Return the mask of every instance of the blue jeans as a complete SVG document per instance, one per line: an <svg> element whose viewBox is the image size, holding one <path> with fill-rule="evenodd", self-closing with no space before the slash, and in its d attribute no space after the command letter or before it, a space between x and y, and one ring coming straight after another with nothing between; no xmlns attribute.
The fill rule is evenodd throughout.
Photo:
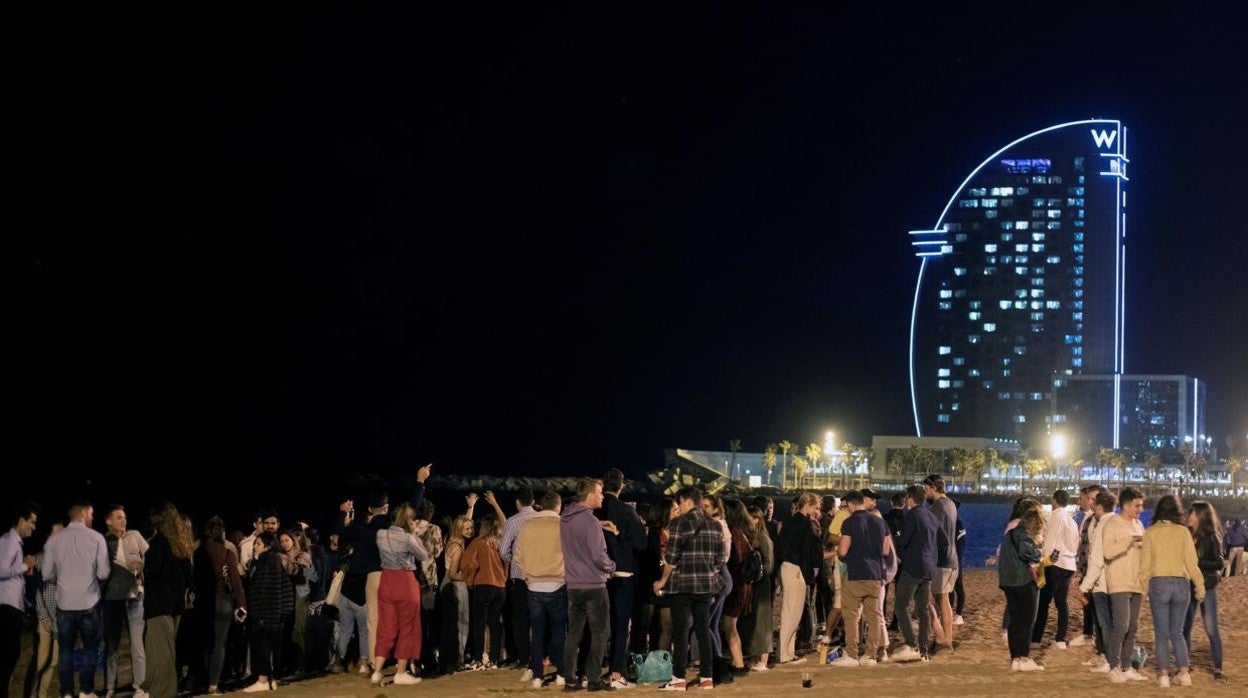
<svg viewBox="0 0 1248 698"><path fill-rule="evenodd" d="M635 599L635 586L636 576L630 577L613 577L608 583L611 605L612 634L610 660L610 671L622 675L627 671L629 630Z"/></svg>
<svg viewBox="0 0 1248 698"><path fill-rule="evenodd" d="M1097 638L1100 643L1099 652L1103 655L1107 655L1108 636L1112 631L1112 605L1108 594L1103 592L1093 592L1091 595L1093 608L1096 615L1097 631Z"/></svg>
<svg viewBox="0 0 1248 698"><path fill-rule="evenodd" d="M368 653L369 639L367 617L367 607L363 604L357 604L344 596L340 596L337 605L339 612L338 631L336 639L336 651L340 658L346 657L352 635L358 631L361 662L373 660L364 656Z"/></svg>
<svg viewBox="0 0 1248 698"><path fill-rule="evenodd" d="M102 619L99 606L87 610L59 610L56 615L57 638L59 643L58 678L62 695L76 695L79 691L74 690L74 670L73 651L77 640L81 639L83 652L94 659L98 651L98 647L102 634ZM80 693L94 693L94 682L96 667L96 661L89 661L81 672L79 678Z"/></svg>
<svg viewBox="0 0 1248 698"><path fill-rule="evenodd" d="M1206 594L1203 601L1198 605L1193 597L1189 606L1184 627L1184 633L1190 654L1192 647L1192 633L1196 610L1199 606L1203 627L1210 641L1210 647L1214 671L1221 671L1223 664L1223 650L1218 623L1218 611L1216 587L1206 589Z"/></svg>
<svg viewBox="0 0 1248 698"><path fill-rule="evenodd" d="M1156 669L1160 672L1168 671L1170 667L1170 656L1173 651L1177 668L1184 669L1190 666L1189 652L1183 632L1183 628L1191 598L1189 579L1182 577L1154 577L1149 580L1149 597L1153 621L1155 640L1154 652Z"/></svg>
<svg viewBox="0 0 1248 698"><path fill-rule="evenodd" d="M529 665L535 679L544 675L543 660L548 656L556 666L556 670L562 675L562 664L568 617L568 598L566 586L554 592L536 592L528 589L527 600L531 631ZM545 640L547 630L551 633L549 642Z"/></svg>
<svg viewBox="0 0 1248 698"><path fill-rule="evenodd" d="M710 642L713 657L723 657L722 639L720 632L720 623L724 606L727 598L733 590L733 582L726 565L720 567L719 575L723 586L719 592L714 595L710 613ZM700 642L695 634L693 645L693 654L700 654ZM710 677L710 669L707 668L706 676Z"/></svg>

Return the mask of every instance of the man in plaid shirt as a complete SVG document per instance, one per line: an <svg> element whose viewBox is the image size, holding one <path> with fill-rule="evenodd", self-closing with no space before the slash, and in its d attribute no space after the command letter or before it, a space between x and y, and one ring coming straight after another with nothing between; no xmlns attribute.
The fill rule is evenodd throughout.
<svg viewBox="0 0 1248 698"><path fill-rule="evenodd" d="M700 652L700 684L702 688L710 688L714 685L710 673L713 664L710 619L711 604L723 584L717 570L726 560L721 527L705 515L701 509L702 493L697 487L688 486L677 492L678 514L668 525L669 540L661 578L653 584L656 595L666 594L671 607L674 644L673 677L661 690L682 691L686 689L685 672L688 653L689 622L692 618Z"/></svg>

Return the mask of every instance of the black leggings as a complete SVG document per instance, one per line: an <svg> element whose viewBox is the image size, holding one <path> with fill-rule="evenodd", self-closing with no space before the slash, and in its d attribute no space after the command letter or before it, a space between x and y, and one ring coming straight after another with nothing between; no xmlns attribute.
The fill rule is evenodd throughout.
<svg viewBox="0 0 1248 698"><path fill-rule="evenodd" d="M268 624L260 621L251 625L249 634L251 645L251 663L252 673L259 676L273 677L274 654L281 652L282 624Z"/></svg>
<svg viewBox="0 0 1248 698"><path fill-rule="evenodd" d="M1025 658L1029 657L1031 632L1038 608L1038 589L1033 581L1023 586L1002 587L1006 600L1009 624L1007 629L1011 659Z"/></svg>
<svg viewBox="0 0 1248 698"><path fill-rule="evenodd" d="M505 597L505 588L478 584L470 588L470 626L468 658L472 661L482 661L484 649L484 635L487 625L490 632L490 660L497 664L501 659L501 646L503 639L501 618Z"/></svg>

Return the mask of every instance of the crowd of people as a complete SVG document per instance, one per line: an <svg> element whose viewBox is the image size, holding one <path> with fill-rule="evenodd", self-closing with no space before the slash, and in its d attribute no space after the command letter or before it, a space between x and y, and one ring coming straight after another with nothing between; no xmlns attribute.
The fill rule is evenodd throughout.
<svg viewBox="0 0 1248 698"><path fill-rule="evenodd" d="M358 672L371 686L417 684L428 677L509 667L534 689L609 691L635 688L634 657L670 657L671 673L661 690L709 689L755 672L808 661L810 652L833 667L871 668L883 662L926 662L955 647L965 601L961 580L965 531L942 477L935 474L895 495L886 515L876 506L882 496L870 488L823 497L807 492L778 503L768 497L722 498L689 485L655 503L623 501L624 477L617 469L579 481L569 502L556 492L517 491L511 516L492 492L467 495L463 509L435 521L435 507L425 496L428 465L418 471L412 496L392 507L386 492L373 493L360 516L352 500L342 502L326 538L303 523L284 528L275 509L257 511L250 534L228 534L221 517L210 517L197 528L171 503L152 510L145 531L130 530L124 506L104 508L102 531L95 528L95 508L79 501L52 528L41 550L29 553L22 546L44 522L36 504L20 505L0 543L0 673L6 697L27 627L34 646L22 696L116 694L163 698L241 688L244 692L275 691L287 680L323 673ZM1051 514L1030 497L1017 500L995 561L1006 604L1002 627L1013 671L1043 670L1030 654L1046 637L1050 603L1057 610L1053 647L1096 646L1088 667L1116 683L1142 680L1134 638L1142 597L1148 595L1157 639L1153 654L1160 686L1190 684L1191 629L1197 612L1211 641L1215 678L1223 679L1216 588L1234 544L1209 503L1196 500L1185 513L1176 496L1161 497L1147 531L1138 522L1144 498L1129 487L1114 495L1096 485L1080 491L1079 513L1070 517L1066 491L1053 493ZM1083 627L1072 636L1067 601L1072 583L1083 593Z"/></svg>

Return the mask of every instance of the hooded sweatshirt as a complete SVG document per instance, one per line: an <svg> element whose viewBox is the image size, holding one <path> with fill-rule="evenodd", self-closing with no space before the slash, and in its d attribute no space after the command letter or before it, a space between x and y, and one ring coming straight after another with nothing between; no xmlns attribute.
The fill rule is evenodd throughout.
<svg viewBox="0 0 1248 698"><path fill-rule="evenodd" d="M605 588L607 579L616 571L616 565L608 555L602 527L592 510L578 501L566 507L561 515L560 526L561 546L564 558L565 582L568 590Z"/></svg>

